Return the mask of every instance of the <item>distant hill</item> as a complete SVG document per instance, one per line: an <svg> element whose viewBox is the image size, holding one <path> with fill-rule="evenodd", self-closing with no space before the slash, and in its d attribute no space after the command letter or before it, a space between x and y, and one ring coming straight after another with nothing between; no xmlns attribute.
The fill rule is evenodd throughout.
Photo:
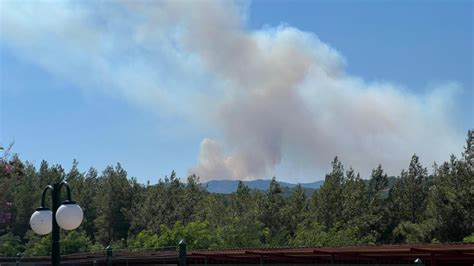
<svg viewBox="0 0 474 266"><path fill-rule="evenodd" d="M203 186L206 187L209 192L216 193L222 193L226 194L231 193L236 191L238 184L239 180L212 180L204 183L203 182ZM243 181L245 185L252 189L256 189L264 191L268 189L271 181L270 179L256 179L258 180ZM310 189L314 190L319 188L323 183L325 181L322 180L309 183L300 183L303 188ZM279 182L283 188L295 188L298 184L283 182Z"/></svg>

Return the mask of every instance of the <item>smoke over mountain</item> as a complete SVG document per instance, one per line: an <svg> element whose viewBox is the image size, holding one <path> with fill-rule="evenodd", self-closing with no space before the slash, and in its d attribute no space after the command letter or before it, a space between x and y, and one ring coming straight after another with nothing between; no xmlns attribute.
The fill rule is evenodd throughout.
<svg viewBox="0 0 474 266"><path fill-rule="evenodd" d="M223 132L224 140L204 139L201 144L201 151L198 164L191 170L206 178L254 178L272 173L283 157L304 167L324 168L334 155L338 155L362 171L367 172L379 163L383 163L391 171L398 171L405 166L407 158L414 152L432 160L441 159L434 154L446 154L458 145L460 138L453 131L449 117L451 92L455 84L449 84L426 95L417 96L404 93L402 89L390 84L368 83L356 77L352 77L344 72L344 60L338 52L322 42L314 35L289 27L280 27L259 32L246 32L235 9L214 3L205 5L200 2L188 12L189 5L176 9L183 10L187 32L185 39L188 49L199 55L219 78L228 81L228 95L217 107L217 125Z"/></svg>
<svg viewBox="0 0 474 266"><path fill-rule="evenodd" d="M332 158L337 155L347 164L366 174L380 162L390 174L397 174L406 164L412 154L416 153L427 163L443 160L446 154L459 152L464 136L455 130L453 95L460 87L454 83L442 84L421 95L408 92L400 86L387 82L370 82L345 72L345 60L341 53L323 42L313 33L304 32L290 26L281 26L253 31L247 29L245 7L228 2L212 1L128 1L118 3L110 3L113 7L104 8L71 3L57 4L55 9L40 7L30 8L24 3L7 3L9 10L2 15L2 38L17 49L30 51L27 57L55 74L63 76L85 88L97 88L164 115L180 115L191 121L206 121L205 126L213 129L218 137L202 139L197 165L190 168L189 172L198 174L203 179L249 179L271 175L283 164L292 169L309 169L321 174L327 169ZM45 36L56 39L56 48L69 56L67 60L59 60L58 52L42 45ZM26 21L25 17L42 18L43 23L36 24ZM183 99L192 99L193 104L181 108Z"/></svg>

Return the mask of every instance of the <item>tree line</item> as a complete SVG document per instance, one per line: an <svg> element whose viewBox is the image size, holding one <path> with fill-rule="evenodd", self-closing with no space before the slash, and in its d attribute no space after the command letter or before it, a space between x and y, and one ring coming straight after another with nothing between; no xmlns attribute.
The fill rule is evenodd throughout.
<svg viewBox="0 0 474 266"><path fill-rule="evenodd" d="M431 173L420 162L418 156L413 155L407 167L397 177L390 179L379 164L370 176L363 179L351 166L347 170L336 156L332 162L332 171L326 175L324 185L309 196L300 185L293 189L288 196L274 177L267 191L252 190L240 181L236 192L229 194L209 193L194 174L181 181L173 172L153 185L140 183L134 178L130 178L120 164L109 166L100 173L94 167L83 173L78 168L78 162L74 161L71 169L67 171L60 165L50 165L44 160L37 169L32 163L22 161L18 155L9 156L7 151L0 161L0 256L11 256L19 252L29 255L48 255L50 251L50 236L37 236L29 229L29 218L39 204L43 187L51 183L65 180L71 185L73 198L80 204L84 211L84 220L79 229L69 232L61 232L62 254L101 250L110 243L114 248L137 250L173 246L182 238L186 239L190 249L201 249L233 247L288 246L326 246L442 242L474 241L474 132L470 130L462 155L458 158L452 154L449 160L439 165L434 163Z"/></svg>

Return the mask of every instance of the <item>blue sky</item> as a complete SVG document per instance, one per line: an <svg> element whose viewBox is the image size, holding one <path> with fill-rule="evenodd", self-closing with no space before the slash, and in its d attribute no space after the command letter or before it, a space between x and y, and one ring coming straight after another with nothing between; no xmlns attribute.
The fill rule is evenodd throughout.
<svg viewBox="0 0 474 266"><path fill-rule="evenodd" d="M84 171L92 165L101 171L107 165L120 162L128 172L142 182L153 182L175 170L180 177L196 171L205 179L266 178L275 175L286 181L297 182L320 180L329 169L331 156L339 155L345 163L366 175L380 162L392 174L398 174L401 167L408 164L411 154L418 153L428 166L435 160L447 159L450 153L460 154L467 129L474 127L473 42L473 5L471 1L415 2L335 1L259 1L218 4L207 2L181 2L176 6L161 3L149 8L121 6L116 2L105 3L96 7L87 6L91 2L43 3L3 1L0 5L1 18L0 31L1 144L15 140L14 150L24 159L38 164L42 159L69 167L76 158ZM256 42L259 49L246 53Z"/></svg>

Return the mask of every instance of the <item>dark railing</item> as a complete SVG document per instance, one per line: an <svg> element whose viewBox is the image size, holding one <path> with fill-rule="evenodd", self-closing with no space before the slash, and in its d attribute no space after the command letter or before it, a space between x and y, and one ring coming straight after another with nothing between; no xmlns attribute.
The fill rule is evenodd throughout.
<svg viewBox="0 0 474 266"><path fill-rule="evenodd" d="M153 248L116 249L114 249L110 246L106 247L103 251L95 251L80 253L61 255L61 265L89 265L93 266L132 265L142 265L143 263L150 264L168 264L180 266L186 266L187 259L186 256L186 244L182 239L177 246L168 246ZM42 256L24 257L19 253L13 257L0 257L0 266L51 266L51 258L48 256Z"/></svg>

